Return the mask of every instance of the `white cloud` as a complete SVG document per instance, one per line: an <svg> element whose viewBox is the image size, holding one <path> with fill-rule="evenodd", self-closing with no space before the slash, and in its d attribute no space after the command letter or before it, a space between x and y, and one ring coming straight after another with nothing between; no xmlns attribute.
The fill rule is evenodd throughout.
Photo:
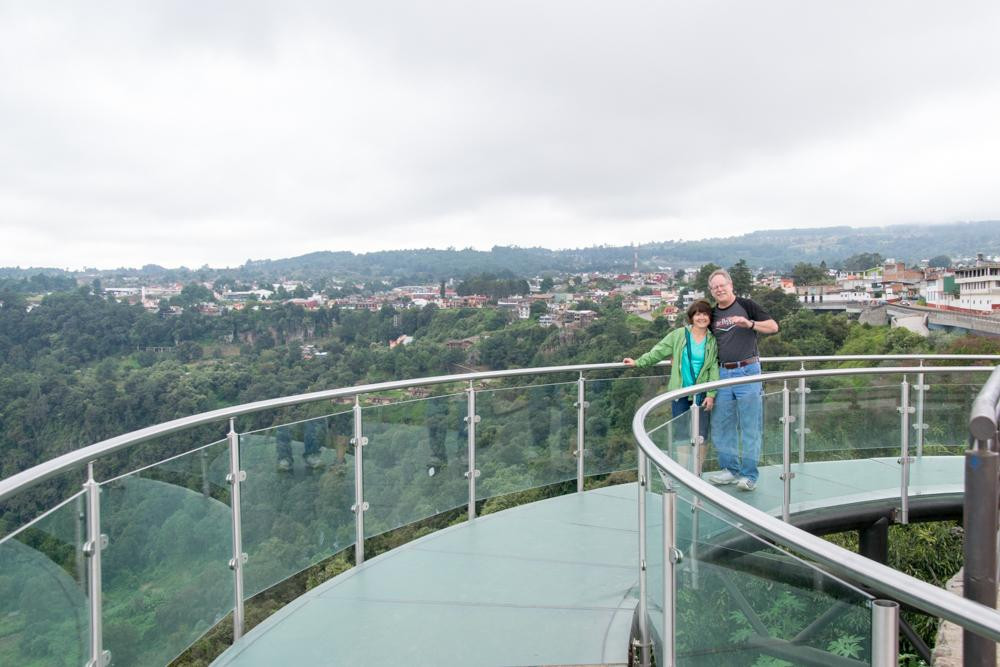
<svg viewBox="0 0 1000 667"><path fill-rule="evenodd" d="M725 235L767 227L838 224L867 225L997 217L1000 193L989 181L997 171L1000 6L990 2L942 3L925 1L803 3L799 1L593 4L551 2L321 3L112 3L102 9L59 2L10 4L0 8L0 152L0 265L225 265L314 251L511 244L555 247Z"/></svg>

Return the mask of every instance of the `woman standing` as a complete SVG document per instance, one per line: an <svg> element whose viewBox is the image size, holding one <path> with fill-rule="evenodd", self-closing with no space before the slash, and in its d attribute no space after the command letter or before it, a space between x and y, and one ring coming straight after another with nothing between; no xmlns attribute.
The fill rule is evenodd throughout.
<svg viewBox="0 0 1000 667"><path fill-rule="evenodd" d="M626 366L643 367L651 366L671 356L672 361L668 391L703 383L719 379L716 340L709 330L712 308L706 300L698 300L691 304L686 311L688 325L670 332L648 352L637 359L627 358L622 360ZM692 396L675 399L672 404L672 415L676 417L689 410L692 403ZM713 408L716 391L693 396L695 403L708 412Z"/></svg>

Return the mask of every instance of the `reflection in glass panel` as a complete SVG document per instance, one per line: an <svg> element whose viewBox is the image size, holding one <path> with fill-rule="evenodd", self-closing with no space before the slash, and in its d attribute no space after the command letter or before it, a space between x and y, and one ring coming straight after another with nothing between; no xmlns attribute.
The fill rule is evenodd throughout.
<svg viewBox="0 0 1000 667"><path fill-rule="evenodd" d="M170 470L151 469L101 484L102 530L110 540L102 555L104 646L111 651L115 664L166 664L229 613L233 605L233 575L227 564L232 556L229 488L210 483L206 491L201 475L204 451L209 460L229 456L223 442L174 460Z"/></svg>
<svg viewBox="0 0 1000 667"><path fill-rule="evenodd" d="M241 465L247 476L241 488L241 500L244 550L248 555L244 578L245 597L249 597L352 545L355 537L355 518L351 508L355 501L353 447L349 444L353 434L353 410L341 410L333 414L276 426L240 436Z"/></svg>
<svg viewBox="0 0 1000 667"><path fill-rule="evenodd" d="M466 422L467 396L462 393L364 408L362 419L364 436L369 439L364 451L364 496L370 507L365 513L365 536L372 536L467 504L468 434Z"/></svg>
<svg viewBox="0 0 1000 667"><path fill-rule="evenodd" d="M82 550L86 535L83 493L65 502L47 515L0 542L0 665L55 665L73 667L85 664L89 659L89 612L85 561Z"/></svg>
<svg viewBox="0 0 1000 667"><path fill-rule="evenodd" d="M870 660L871 612L869 606L870 598L860 591L738 527L738 522L724 511L702 500L695 502L688 493L680 493L678 512L679 531L686 532L687 552L677 574L677 647L678 665L758 664L758 660L775 659L796 663L822 664L836 654L865 662Z"/></svg>
<svg viewBox="0 0 1000 667"><path fill-rule="evenodd" d="M960 374L926 374L924 384L929 387L924 392L923 406L923 443L919 453L930 456L963 454L968 445L969 431L969 418L972 404L982 386L985 375L964 373ZM911 455L918 455L919 411L912 418L913 429L911 437ZM919 406L919 394L914 376L914 385L911 389L911 405Z"/></svg>
<svg viewBox="0 0 1000 667"><path fill-rule="evenodd" d="M588 406L585 415L585 472L587 476L605 474L622 470L634 470L636 465L636 448L631 429L631 422L636 409L665 389L667 380L664 374L654 376L588 380L585 389ZM661 422L648 421L647 426L651 428ZM669 418L670 410L668 405L664 414Z"/></svg>
<svg viewBox="0 0 1000 667"><path fill-rule="evenodd" d="M807 462L883 457L898 457L900 444L900 419L899 408L901 375L890 376L831 378L810 384L806 399L805 426L808 430L805 440L805 458ZM799 415L797 403L792 410L793 415ZM795 402L800 401L799 394L795 394ZM796 431L796 458L798 448ZM838 381L842 386L834 386Z"/></svg>
<svg viewBox="0 0 1000 667"><path fill-rule="evenodd" d="M480 417L476 432L476 464L481 473L477 486L477 499L484 499L573 479L577 476L575 451L577 416L575 405L577 383L555 384L477 391L477 412Z"/></svg>

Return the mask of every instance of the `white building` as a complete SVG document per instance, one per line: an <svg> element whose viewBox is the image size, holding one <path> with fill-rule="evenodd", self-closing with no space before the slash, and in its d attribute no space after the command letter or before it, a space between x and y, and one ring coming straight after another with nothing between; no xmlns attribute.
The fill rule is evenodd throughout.
<svg viewBox="0 0 1000 667"><path fill-rule="evenodd" d="M955 283L959 290L958 307L976 311L989 312L1000 311L1000 262L985 261L981 254L974 265L955 268Z"/></svg>

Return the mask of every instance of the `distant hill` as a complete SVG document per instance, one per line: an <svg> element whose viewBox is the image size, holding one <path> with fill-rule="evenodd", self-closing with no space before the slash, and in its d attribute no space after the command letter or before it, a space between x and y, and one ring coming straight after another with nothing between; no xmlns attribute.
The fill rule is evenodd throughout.
<svg viewBox="0 0 1000 667"><path fill-rule="evenodd" d="M412 249L363 253L319 251L293 258L253 260L236 269L167 269L154 265L100 272L108 276L141 275L148 278L162 277L172 280L211 280L223 275L245 280L309 279L341 277L363 280L380 279L429 281L487 273L529 276L550 272L631 271L636 255L641 269L649 270L662 266L685 268L710 262L729 267L742 258L753 268L787 269L799 262L821 263L833 267L854 254L875 253L912 264L941 254L954 258L975 256L977 252L1000 255L1000 220L929 225L901 225L872 228L838 227L757 231L733 237L645 244L638 246L601 246L556 251L537 247L495 247L486 252L469 249ZM59 276L63 271L48 269L0 268L0 277L22 279L40 272Z"/></svg>

